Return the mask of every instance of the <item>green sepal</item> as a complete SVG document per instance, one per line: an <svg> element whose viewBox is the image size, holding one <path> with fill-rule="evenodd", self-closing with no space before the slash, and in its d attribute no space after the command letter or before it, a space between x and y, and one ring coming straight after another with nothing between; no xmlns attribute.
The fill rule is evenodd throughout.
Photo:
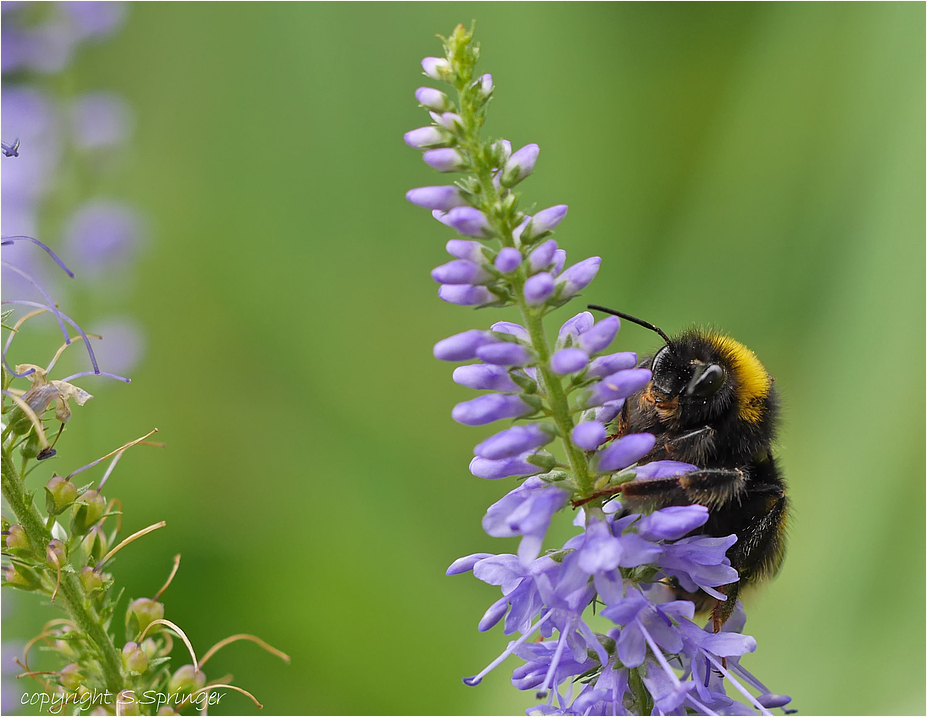
<svg viewBox="0 0 927 717"><path fill-rule="evenodd" d="M538 388L537 382L522 372L514 369L509 371L509 376L514 383L526 393L533 394L537 392Z"/></svg>
<svg viewBox="0 0 927 717"><path fill-rule="evenodd" d="M549 471L555 467L557 463L556 458L551 454L545 451L542 451L528 455L525 460L529 463Z"/></svg>

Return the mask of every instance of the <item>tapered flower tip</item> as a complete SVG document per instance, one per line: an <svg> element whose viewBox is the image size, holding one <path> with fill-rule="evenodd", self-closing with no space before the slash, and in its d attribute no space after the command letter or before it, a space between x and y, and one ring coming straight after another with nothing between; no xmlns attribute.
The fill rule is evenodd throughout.
<svg viewBox="0 0 927 717"><path fill-rule="evenodd" d="M688 505L686 506L672 506L659 510L640 519L636 526L639 535L646 540L654 541L661 540L678 540L707 522L709 516L707 507L700 505Z"/></svg>
<svg viewBox="0 0 927 717"><path fill-rule="evenodd" d="M584 450L594 450L606 440L606 429L605 425L597 421L585 421L577 425L573 430L571 436L573 441L576 445Z"/></svg>
<svg viewBox="0 0 927 717"><path fill-rule="evenodd" d="M425 57L422 61L422 67L425 74L431 78L437 80L444 80L448 77L450 70L450 64L445 58Z"/></svg>
<svg viewBox="0 0 927 717"><path fill-rule="evenodd" d="M433 351L434 356L440 360L453 361L463 361L475 358L477 349L481 346L496 341L488 332L477 330L468 330L442 340L435 344Z"/></svg>
<svg viewBox="0 0 927 717"><path fill-rule="evenodd" d="M548 273L542 272L529 277L524 284L524 291L525 299L529 305L535 306L543 304L549 298L553 295L555 288L555 283L553 277Z"/></svg>
<svg viewBox="0 0 927 717"><path fill-rule="evenodd" d="M449 567L445 573L449 576L471 571L476 563L485 558L494 557L493 554L485 553L478 553L462 557L454 561Z"/></svg>
<svg viewBox="0 0 927 717"><path fill-rule="evenodd" d="M637 364L637 354L632 352L620 352L599 357L592 361L589 367L589 375L595 377L602 377L610 375L619 371L634 368Z"/></svg>
<svg viewBox="0 0 927 717"><path fill-rule="evenodd" d="M520 340L527 342L530 341L530 336L526 328L519 324L512 322L503 321L494 323L490 328L493 332L505 334L514 336Z"/></svg>
<svg viewBox="0 0 927 717"><path fill-rule="evenodd" d="M606 403L629 397L645 386L651 380L652 374L648 369L630 369L617 372L604 378L598 383L592 386L591 390L584 403L584 407L600 406Z"/></svg>
<svg viewBox="0 0 927 717"><path fill-rule="evenodd" d="M571 297L579 291L586 287L595 277L599 269L601 261L601 257L591 257L572 266L564 272L558 277L557 284L562 287L559 296L562 299Z"/></svg>
<svg viewBox="0 0 927 717"><path fill-rule="evenodd" d="M438 294L441 299L449 303L467 306L479 306L491 303L497 300L496 296L483 286L459 285L455 285L445 284L440 287Z"/></svg>
<svg viewBox="0 0 927 717"><path fill-rule="evenodd" d="M468 206L459 206L450 210L443 221L462 234L479 238L487 238L493 235L488 219L485 214L476 208Z"/></svg>
<svg viewBox="0 0 927 717"><path fill-rule="evenodd" d="M610 472L626 468L641 459L651 451L655 444L655 438L652 434L642 433L640 434L631 434L623 437L612 443L600 452L597 457L597 469L601 472Z"/></svg>
<svg viewBox="0 0 927 717"><path fill-rule="evenodd" d="M444 185L430 186L411 189L406 194L407 200L416 205L429 209L447 211L453 208L463 206L466 202L456 187Z"/></svg>
<svg viewBox="0 0 927 717"><path fill-rule="evenodd" d="M584 350L573 347L558 350L553 354L550 361L551 370L560 375L564 375L582 370L587 365L589 358Z"/></svg>
<svg viewBox="0 0 927 717"><path fill-rule="evenodd" d="M588 311L584 311L569 319L563 323L558 333L558 343L562 344L566 343L568 338L571 338L574 344L579 336L592 328L595 324L595 317Z"/></svg>
<svg viewBox="0 0 927 717"><path fill-rule="evenodd" d="M551 426L543 424L531 424L527 425L517 425L493 435L476 446L474 452L476 456L492 460L497 460L514 456L547 444L554 439L556 432Z"/></svg>
<svg viewBox="0 0 927 717"><path fill-rule="evenodd" d="M452 418L461 424L474 426L483 425L506 418L516 418L530 413L534 410L517 396L498 394L487 394L456 405L452 411Z"/></svg>

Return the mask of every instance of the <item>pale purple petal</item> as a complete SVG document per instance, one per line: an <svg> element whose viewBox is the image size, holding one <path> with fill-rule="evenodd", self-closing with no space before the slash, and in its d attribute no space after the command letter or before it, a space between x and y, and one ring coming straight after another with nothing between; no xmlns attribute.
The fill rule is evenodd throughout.
<svg viewBox="0 0 927 717"><path fill-rule="evenodd" d="M508 370L501 366L476 364L456 368L453 373L453 380L460 385L479 390L490 390L504 392L516 392L520 390L518 386L509 376Z"/></svg>
<svg viewBox="0 0 927 717"><path fill-rule="evenodd" d="M493 435L476 446L474 450L475 455L486 459L497 460L513 456L547 444L555 438L556 430L548 424L529 424L527 425L517 425Z"/></svg>
<svg viewBox="0 0 927 717"><path fill-rule="evenodd" d="M474 426L487 424L502 419L519 417L531 413L534 409L523 401L518 396L498 394L485 395L457 404L452 411L452 418L461 424Z"/></svg>
<svg viewBox="0 0 927 717"><path fill-rule="evenodd" d="M563 375L576 372L581 370L587 365L589 358L586 352L578 348L566 348L555 352L552 356L550 362L551 368L556 374Z"/></svg>
<svg viewBox="0 0 927 717"><path fill-rule="evenodd" d="M437 342L434 347L433 353L436 358L447 361L463 361L472 359L476 357L476 351L479 347L497 341L488 332L477 330L468 330Z"/></svg>
<svg viewBox="0 0 927 717"><path fill-rule="evenodd" d="M534 306L542 304L554 293L555 285L553 277L546 272L542 272L530 277L526 280L524 287L525 298L528 304Z"/></svg>
<svg viewBox="0 0 927 717"><path fill-rule="evenodd" d="M618 316L610 316L597 323L591 328L578 337L577 343L587 354L592 355L598 353L606 348L613 340L617 334L620 326L620 322Z"/></svg>
<svg viewBox="0 0 927 717"><path fill-rule="evenodd" d="M460 193L457 187L444 185L415 188L410 190L406 194L407 200L416 205L429 209L447 211L455 207L463 206L467 203Z"/></svg>
<svg viewBox="0 0 927 717"><path fill-rule="evenodd" d="M633 464L652 450L655 444L655 438L652 434L644 433L626 435L612 442L597 454L597 470L603 472L609 472L623 469Z"/></svg>
<svg viewBox="0 0 927 717"><path fill-rule="evenodd" d="M577 425L573 430L571 436L573 441L576 445L584 450L594 450L604 442L607 436L606 428L603 423L596 421L586 421Z"/></svg>
<svg viewBox="0 0 927 717"><path fill-rule="evenodd" d="M479 306L497 301L499 299L495 295L483 286L459 285L442 285L439 289L438 296L443 300L449 303L467 306Z"/></svg>
<svg viewBox="0 0 927 717"><path fill-rule="evenodd" d="M488 364L507 366L524 366L534 363L535 359L529 350L520 344L505 342L498 342L479 347L476 351L476 357Z"/></svg>
<svg viewBox="0 0 927 717"><path fill-rule="evenodd" d="M601 257L591 257L572 266L561 274L557 280L558 287L561 287L558 296L562 299L569 298L587 286L595 277L599 269L601 261Z"/></svg>
<svg viewBox="0 0 927 717"><path fill-rule="evenodd" d="M522 255L518 250L512 247L504 247L499 252L493 264L497 270L505 274L515 271L520 265L522 261Z"/></svg>
<svg viewBox="0 0 927 717"><path fill-rule="evenodd" d="M438 283L455 285L464 284L478 284L493 278L481 265L471 261L458 259L436 267L431 273L432 278Z"/></svg>

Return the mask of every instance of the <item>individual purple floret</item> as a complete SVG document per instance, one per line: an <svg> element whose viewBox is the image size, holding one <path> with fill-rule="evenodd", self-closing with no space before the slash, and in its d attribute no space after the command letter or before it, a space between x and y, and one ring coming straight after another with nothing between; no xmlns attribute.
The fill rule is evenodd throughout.
<svg viewBox="0 0 927 717"><path fill-rule="evenodd" d="M568 205L556 205L540 211L535 214L528 223L522 233L522 240L526 243L534 242L554 229L566 216L568 209Z"/></svg>
<svg viewBox="0 0 927 717"><path fill-rule="evenodd" d="M501 174L501 183L507 187L512 187L526 178L532 173L539 154L539 148L537 144L530 144L523 147L514 153L507 159Z"/></svg>
<svg viewBox="0 0 927 717"><path fill-rule="evenodd" d="M556 437L556 429L548 424L529 424L527 425L516 425L492 436L476 446L474 450L475 455L483 458L496 460L513 456L545 445Z"/></svg>
<svg viewBox="0 0 927 717"><path fill-rule="evenodd" d="M437 147L441 147L447 144L449 140L448 135L439 128L432 126L428 126L415 129L405 133L404 138L406 144L413 148L422 149Z"/></svg>
<svg viewBox="0 0 927 717"><path fill-rule="evenodd" d="M489 332L474 330L469 330L439 341L434 347L434 356L440 360L453 361L466 361L476 357L476 351L479 347L496 341Z"/></svg>
<svg viewBox="0 0 927 717"><path fill-rule="evenodd" d="M587 372L587 376L600 378L613 374L619 371L634 368L637 364L637 357L636 353L630 352L622 352L598 357L592 361Z"/></svg>
<svg viewBox="0 0 927 717"><path fill-rule="evenodd" d="M647 369L628 369L608 376L598 383L593 385L583 403L586 408L602 405L606 403L629 397L645 386L651 379L651 372Z"/></svg>
<svg viewBox="0 0 927 717"><path fill-rule="evenodd" d="M587 286L593 279L597 273L600 265L601 259L598 257L592 257L572 266L558 276L557 285L559 289L558 297L562 299L569 298Z"/></svg>
<svg viewBox="0 0 927 717"><path fill-rule="evenodd" d="M430 110L438 112L444 112L453 108L453 105L445 93L433 88L427 87L419 87L415 93L415 97L420 104Z"/></svg>
<svg viewBox="0 0 927 717"><path fill-rule="evenodd" d="M550 364L553 371L558 374L563 375L579 371L586 367L589 361L588 353L580 349L571 347L559 350L552 355Z"/></svg>
<svg viewBox="0 0 927 717"><path fill-rule="evenodd" d="M616 336L620 326L620 322L617 316L610 316L595 324L592 328L584 332L578 337L577 342L578 346L589 355L593 355L603 350L609 346Z"/></svg>
<svg viewBox="0 0 927 717"><path fill-rule="evenodd" d="M529 350L520 344L507 342L498 342L479 347L476 351L476 356L485 363L506 366L526 366L535 362L535 358Z"/></svg>
<svg viewBox="0 0 927 717"><path fill-rule="evenodd" d="M513 457L495 460L478 457L472 459L469 466L470 472L477 477L493 480L515 476L525 476L532 475L542 472L542 468L527 461L530 452L526 452Z"/></svg>
<svg viewBox="0 0 927 717"><path fill-rule="evenodd" d="M510 273L519 267L522 261L522 255L517 249L510 247L505 247L500 250L494 262L495 268L504 274Z"/></svg>
<svg viewBox="0 0 927 717"><path fill-rule="evenodd" d="M597 421L586 421L577 425L573 430L571 436L574 443L579 447L585 450L594 450L605 441L607 434L605 425Z"/></svg>
<svg viewBox="0 0 927 717"><path fill-rule="evenodd" d="M441 185L416 188L408 191L406 195L407 200L416 205L429 209L447 211L455 207L463 206L467 203L456 187Z"/></svg>
<svg viewBox="0 0 927 717"><path fill-rule="evenodd" d="M436 149L429 149L423 153L423 160L430 166L440 172L458 172L464 170L467 166L466 160L457 149L450 148L440 148Z"/></svg>
<svg viewBox="0 0 927 717"><path fill-rule="evenodd" d="M465 425L477 426L508 418L516 418L532 413L534 409L523 401L518 396L498 394L488 394L457 404L452 411L452 416L454 420Z"/></svg>
<svg viewBox="0 0 927 717"><path fill-rule="evenodd" d="M646 433L626 435L613 442L597 453L596 469L602 472L609 472L624 469L641 459L654 448L655 440L654 435Z"/></svg>
<svg viewBox="0 0 927 717"><path fill-rule="evenodd" d="M486 216L475 208L467 206L461 206L450 209L442 221L464 235L480 238L488 238L492 236L493 232Z"/></svg>
<svg viewBox="0 0 927 717"><path fill-rule="evenodd" d="M490 390L510 393L520 391L519 387L509 376L508 370L504 366L486 365L469 365L456 368L453 374L453 380L460 385L479 390ZM465 359L449 359L453 360L467 360Z"/></svg>
<svg viewBox="0 0 927 717"><path fill-rule="evenodd" d="M529 267L532 272L537 272L548 268L552 263L558 247L556 241L551 239L541 244L530 253L529 258Z"/></svg>
<svg viewBox="0 0 927 717"><path fill-rule="evenodd" d="M463 284L480 284L493 278L481 265L471 261L460 259L438 266L431 273L432 277L437 283L458 285Z"/></svg>
<svg viewBox="0 0 927 717"><path fill-rule="evenodd" d="M460 285L442 285L439 289L438 295L443 300L449 303L467 306L479 306L494 302L498 299L492 292L482 286Z"/></svg>
<svg viewBox="0 0 927 717"><path fill-rule="evenodd" d="M549 273L541 272L527 279L524 286L524 292L525 298L528 304L534 306L541 305L554 294L555 285L553 277Z"/></svg>

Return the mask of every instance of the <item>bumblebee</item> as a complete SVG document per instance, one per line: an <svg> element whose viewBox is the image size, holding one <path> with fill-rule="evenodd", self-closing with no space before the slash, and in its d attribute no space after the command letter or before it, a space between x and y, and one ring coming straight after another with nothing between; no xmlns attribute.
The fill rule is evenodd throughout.
<svg viewBox="0 0 927 717"><path fill-rule="evenodd" d="M728 599L715 600L702 591L692 594L674 585L678 598L694 601L698 610L712 608L713 629L717 632L732 613L741 589L777 573L784 556L788 502L785 483L778 469L771 448L778 422L778 402L773 380L752 350L728 336L694 328L671 339L655 325L617 311L592 305L588 308L616 315L658 333L666 344L639 365L652 371L652 382L627 400L611 427L617 430L613 437L648 431L656 436L656 446L640 463L661 460L681 461L698 466L696 471L668 478L632 481L621 486L621 503L627 511L651 510L673 505L703 504L709 509L709 519L698 533L719 537L736 534L738 540L727 553L740 581L718 588Z"/></svg>

